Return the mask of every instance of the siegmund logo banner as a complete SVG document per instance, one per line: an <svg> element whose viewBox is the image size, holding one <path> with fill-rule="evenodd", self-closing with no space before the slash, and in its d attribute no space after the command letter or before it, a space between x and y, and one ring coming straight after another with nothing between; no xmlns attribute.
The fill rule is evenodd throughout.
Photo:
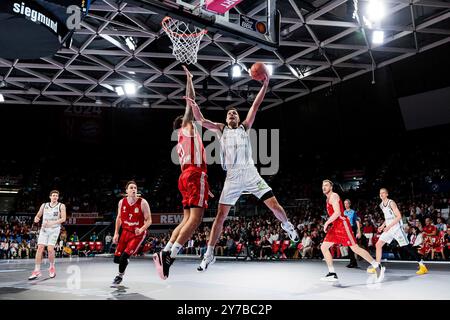
<svg viewBox="0 0 450 320"><path fill-rule="evenodd" d="M67 8L73 5L80 6L82 17L85 16L90 5L93 1L87 0L25 0L21 1L15 0L0 0L0 57L10 59L30 59L53 56L61 46L61 42L67 37L71 37L71 30L67 26L67 20L73 12L67 13Z"/></svg>

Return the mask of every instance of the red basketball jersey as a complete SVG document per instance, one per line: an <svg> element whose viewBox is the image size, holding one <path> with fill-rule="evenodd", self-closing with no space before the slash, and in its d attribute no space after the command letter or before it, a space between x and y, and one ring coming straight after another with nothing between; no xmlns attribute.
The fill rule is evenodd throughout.
<svg viewBox="0 0 450 320"><path fill-rule="evenodd" d="M328 201L326 207L328 215L331 216L334 214L334 210L332 204L331 205ZM341 199L339 199L339 204L340 208L341 216L345 216L344 213L344 208L343 203Z"/></svg>
<svg viewBox="0 0 450 320"><path fill-rule="evenodd" d="M201 169L202 171L206 172L207 168L206 163L206 157L204 148L202 140L200 136L194 126L194 136L189 136L184 133L182 127L178 131L178 141L177 150L182 170L183 171L188 168L193 167Z"/></svg>
<svg viewBox="0 0 450 320"><path fill-rule="evenodd" d="M134 232L136 228L141 228L144 224L144 216L142 212L141 207L142 198L138 198L136 202L132 205L128 204L127 197L125 197L122 202L121 211L121 215L120 215L122 223L122 228L132 232Z"/></svg>

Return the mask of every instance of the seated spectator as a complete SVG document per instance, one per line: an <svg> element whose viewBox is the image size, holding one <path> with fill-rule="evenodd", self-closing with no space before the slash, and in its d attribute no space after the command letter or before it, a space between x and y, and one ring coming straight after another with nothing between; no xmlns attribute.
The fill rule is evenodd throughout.
<svg viewBox="0 0 450 320"><path fill-rule="evenodd" d="M76 232L75 232L71 235L70 240L72 242L78 242L79 240L78 236Z"/></svg>
<svg viewBox="0 0 450 320"><path fill-rule="evenodd" d="M410 227L410 233L408 234L410 243L415 250L418 250L422 244L423 242L423 238L422 233L420 233L418 228L416 227Z"/></svg>
<svg viewBox="0 0 450 320"><path fill-rule="evenodd" d="M112 241L113 237L112 237L111 233L107 232L109 233L105 236L105 251L106 253L110 253Z"/></svg>
<svg viewBox="0 0 450 320"><path fill-rule="evenodd" d="M445 259L450 259L450 227L449 229L448 227L447 232L444 237L444 256L447 258Z"/></svg>
<svg viewBox="0 0 450 320"><path fill-rule="evenodd" d="M271 257L272 251L271 243L269 242L269 238L266 234L262 240L259 247L260 249L259 259L267 258Z"/></svg>
<svg viewBox="0 0 450 320"><path fill-rule="evenodd" d="M206 236L203 235L200 239L199 243L200 257L203 257L206 252L207 249L207 245Z"/></svg>
<svg viewBox="0 0 450 320"><path fill-rule="evenodd" d="M0 259L8 259L9 257L9 245L5 238L3 238L0 243Z"/></svg>
<svg viewBox="0 0 450 320"><path fill-rule="evenodd" d="M442 217L438 217L437 220L436 226L438 234L440 232L446 232L447 230L447 225L444 221Z"/></svg>
<svg viewBox="0 0 450 320"><path fill-rule="evenodd" d="M218 256L218 255L223 256L226 248L226 238L222 235L219 239L216 245L215 250L215 255Z"/></svg>
<svg viewBox="0 0 450 320"><path fill-rule="evenodd" d="M16 258L18 256L18 252L19 246L18 244L15 240L11 242L9 250L10 252L9 257L12 259Z"/></svg>
<svg viewBox="0 0 450 320"><path fill-rule="evenodd" d="M90 239L90 241L94 241L93 242L97 241L98 237L95 231L91 234Z"/></svg>
<svg viewBox="0 0 450 320"><path fill-rule="evenodd" d="M235 242L229 234L227 237L226 246L225 255L230 256L230 255L234 255L236 251L236 246Z"/></svg>
<svg viewBox="0 0 450 320"><path fill-rule="evenodd" d="M373 225L367 218L365 221L364 219L363 232L364 236L367 241L367 247L371 247L373 245L372 240L374 233L376 233L375 227Z"/></svg>
<svg viewBox="0 0 450 320"><path fill-rule="evenodd" d="M30 250L29 244L24 240L23 239L19 246L18 251L18 257L23 259L24 258L29 258Z"/></svg>
<svg viewBox="0 0 450 320"><path fill-rule="evenodd" d="M192 238L188 240L186 252L186 254L195 254L195 249L194 244L195 242L193 236Z"/></svg>
<svg viewBox="0 0 450 320"><path fill-rule="evenodd" d="M301 254L301 258L304 259L309 255L309 259L313 257L313 243L310 234L307 232L305 232L301 241L302 245Z"/></svg>

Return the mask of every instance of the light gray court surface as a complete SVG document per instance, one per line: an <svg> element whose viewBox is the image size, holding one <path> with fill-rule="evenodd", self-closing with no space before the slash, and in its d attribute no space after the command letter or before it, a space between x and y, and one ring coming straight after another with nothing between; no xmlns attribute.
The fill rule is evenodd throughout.
<svg viewBox="0 0 450 320"><path fill-rule="evenodd" d="M57 275L55 279L48 279L46 267L43 263L43 278L33 281L26 280L34 266L33 260L24 260L0 261L0 300L13 299L117 299L158 299L171 300L186 299L186 292L189 292L189 299L220 299L227 300L250 299L255 300L348 299L450 299L450 264L429 264L429 274L422 276L415 275L416 263L387 263L386 279L383 283L373 283L373 275L368 275L365 270L365 264L359 269L346 269L346 261L336 262L335 268L341 280L337 283L325 283L318 280L328 272L323 261L254 261L218 260L206 273L197 273L196 268L200 260L178 258L170 271L170 278L164 282L157 276L151 257L131 259L122 287L118 289L110 288L110 284L117 271L117 265L113 264L112 258L89 258L57 259Z"/></svg>

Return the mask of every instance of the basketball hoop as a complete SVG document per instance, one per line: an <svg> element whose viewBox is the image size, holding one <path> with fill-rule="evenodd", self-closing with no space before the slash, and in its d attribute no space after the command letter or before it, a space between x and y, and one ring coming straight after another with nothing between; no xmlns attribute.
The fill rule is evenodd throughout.
<svg viewBox="0 0 450 320"><path fill-rule="evenodd" d="M173 45L173 49L172 53L178 61L188 64L195 64L197 61L197 55L202 37L207 33L207 30L194 26L190 26L185 22L173 19L167 16L162 21L162 25L163 29L170 39Z"/></svg>

